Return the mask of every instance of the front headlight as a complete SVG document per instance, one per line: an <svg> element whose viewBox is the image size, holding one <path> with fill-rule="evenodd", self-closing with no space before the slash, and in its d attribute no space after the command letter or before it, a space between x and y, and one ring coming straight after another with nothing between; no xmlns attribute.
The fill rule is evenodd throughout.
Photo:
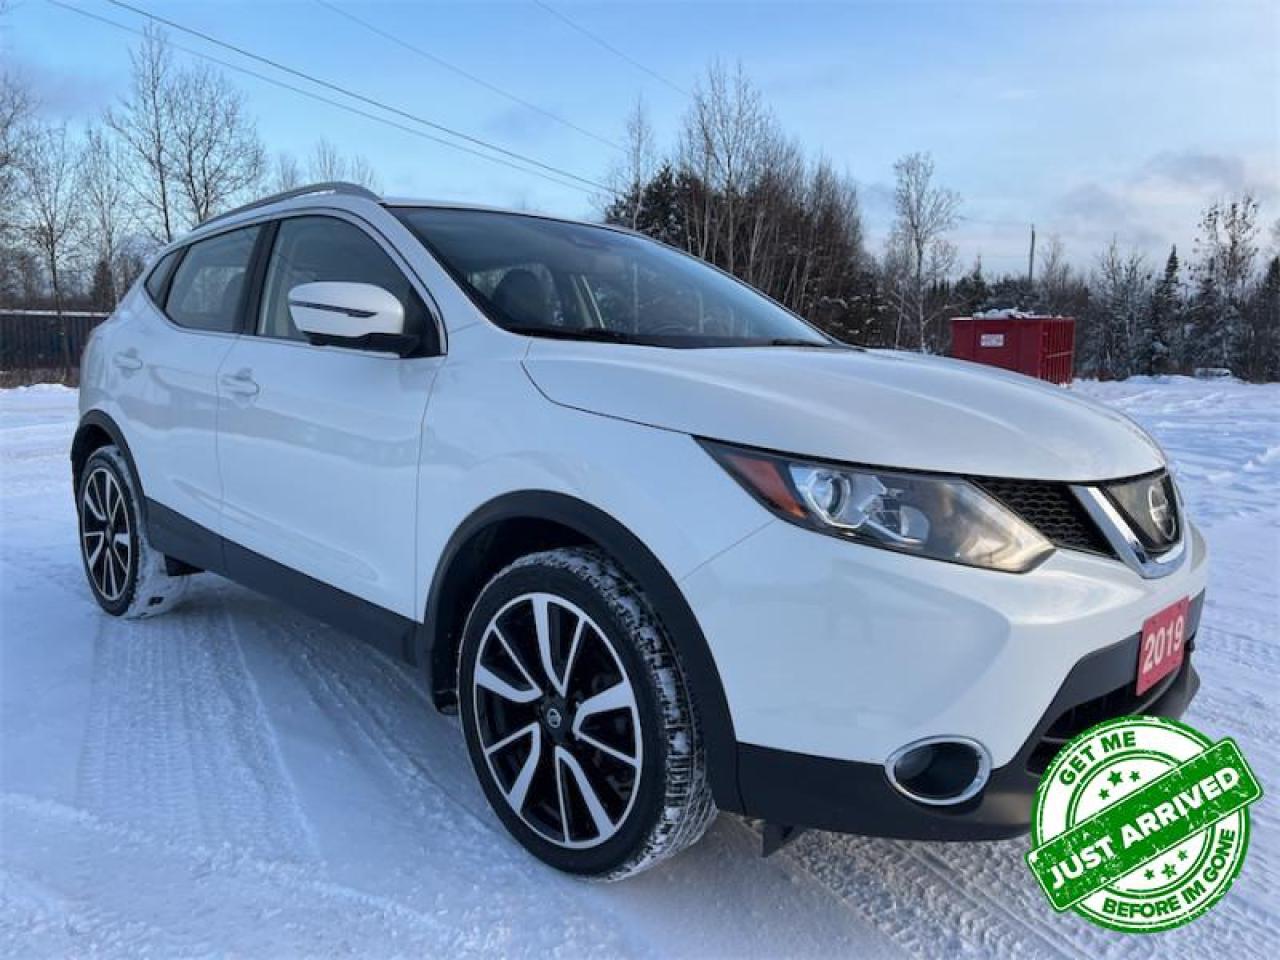
<svg viewBox="0 0 1280 960"><path fill-rule="evenodd" d="M754 497L783 519L828 534L895 551L1007 572L1027 572L1053 552L1053 546L1033 527L965 479L813 462L705 441L703 445Z"/></svg>

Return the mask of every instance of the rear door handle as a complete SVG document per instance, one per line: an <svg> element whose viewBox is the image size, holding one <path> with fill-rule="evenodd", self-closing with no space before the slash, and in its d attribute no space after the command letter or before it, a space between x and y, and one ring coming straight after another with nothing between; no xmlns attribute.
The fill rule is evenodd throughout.
<svg viewBox="0 0 1280 960"><path fill-rule="evenodd" d="M233 374L226 374L220 377L220 384L230 393L244 397L252 397L259 393L259 385L252 378L251 371L245 369Z"/></svg>
<svg viewBox="0 0 1280 960"><path fill-rule="evenodd" d="M135 351L131 351L125 352L118 352L114 354L113 361L116 367L125 371L135 371L141 369L143 362Z"/></svg>

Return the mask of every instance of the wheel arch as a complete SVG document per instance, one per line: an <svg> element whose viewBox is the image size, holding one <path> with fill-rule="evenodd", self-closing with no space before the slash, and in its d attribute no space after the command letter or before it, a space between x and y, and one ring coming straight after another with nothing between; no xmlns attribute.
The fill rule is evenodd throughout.
<svg viewBox="0 0 1280 960"><path fill-rule="evenodd" d="M611 556L640 586L665 625L680 658L705 741L709 780L719 809L741 810L737 778L737 747L731 716L718 669L699 623L677 583L650 549L620 521L586 502L564 494L542 491L523 491L503 495L478 508L459 525L442 552L430 585L422 628L416 633L409 659L425 668L434 702L440 709L448 709L457 701L454 681L462 629L473 599L496 571L524 553L556 546L593 545Z"/></svg>
<svg viewBox="0 0 1280 960"><path fill-rule="evenodd" d="M96 449L113 444L119 448L132 474L132 478L137 487L140 509L145 511L146 499L141 478L129 446L122 430L113 418L103 411L95 409L86 412L81 418L73 438L70 453L74 497L78 490L83 468L89 457Z"/></svg>

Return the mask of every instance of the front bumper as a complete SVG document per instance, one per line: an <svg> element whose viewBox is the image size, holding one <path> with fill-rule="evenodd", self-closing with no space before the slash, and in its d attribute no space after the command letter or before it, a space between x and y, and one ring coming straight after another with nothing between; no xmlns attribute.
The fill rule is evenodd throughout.
<svg viewBox="0 0 1280 960"><path fill-rule="evenodd" d="M1073 669L1030 736L1009 763L993 771L983 791L967 802L952 806L929 806L914 802L891 787L881 764L844 761L743 744L738 749L739 784L745 814L778 824L894 838L937 841L1001 839L1024 834L1029 830L1033 794L1046 767L1065 740L1104 719L1132 713L1178 718L1199 689L1199 677L1191 662L1194 636L1182 669L1137 700L1132 693L1140 637L1135 635L1083 658ZM1193 603L1190 628L1197 625L1204 594Z"/></svg>
<svg viewBox="0 0 1280 960"><path fill-rule="evenodd" d="M732 717L738 796L716 796L721 807L782 824L897 836L995 838L1025 831L1035 782L1056 747L1046 741L1068 706L1094 705L1076 712L1076 723L1096 714L1092 722L1140 709L1167 715L1180 715L1199 684L1190 663L1140 704L1124 701L1136 677L1138 634L1145 619L1183 597L1194 597L1197 621L1207 576L1207 552L1199 532L1188 524L1187 560L1168 577L1146 580L1117 560L1061 549L1035 571L1014 575L921 559L841 541L777 521L710 560L680 582L712 652ZM898 747L931 737L960 737L981 743L991 758L992 774L982 794L957 807L925 807L899 795L886 780L883 764Z"/></svg>

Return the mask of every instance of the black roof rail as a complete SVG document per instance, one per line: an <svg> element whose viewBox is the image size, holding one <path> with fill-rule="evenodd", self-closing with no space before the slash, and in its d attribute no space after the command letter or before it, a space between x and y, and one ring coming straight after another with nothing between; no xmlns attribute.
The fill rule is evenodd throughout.
<svg viewBox="0 0 1280 960"><path fill-rule="evenodd" d="M331 181L311 184L272 194L222 213L210 218L199 224L200 228L261 207L286 200L317 193L332 193L358 197L382 204L382 197L365 187L354 183L338 181Z"/></svg>

